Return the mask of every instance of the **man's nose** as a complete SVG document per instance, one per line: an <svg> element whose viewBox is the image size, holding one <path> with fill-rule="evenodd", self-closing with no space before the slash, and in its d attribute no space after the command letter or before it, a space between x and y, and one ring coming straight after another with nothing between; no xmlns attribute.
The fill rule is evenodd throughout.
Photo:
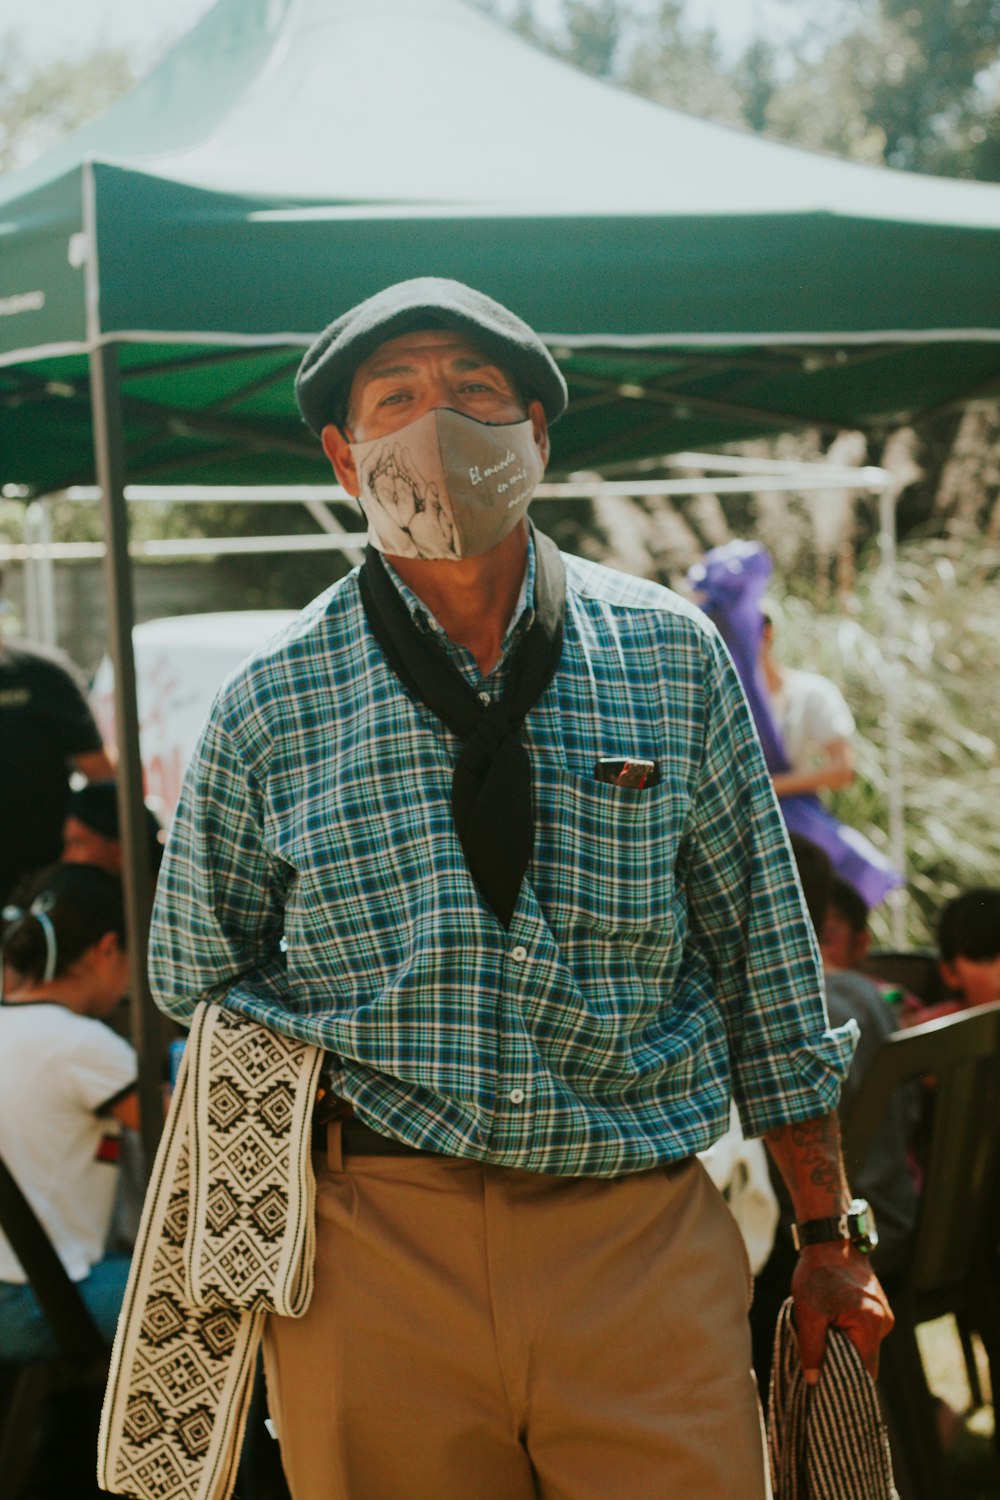
<svg viewBox="0 0 1000 1500"><path fill-rule="evenodd" d="M454 407L460 399L459 393L454 384L446 375L442 374L431 380L427 392L427 410L433 410Z"/></svg>

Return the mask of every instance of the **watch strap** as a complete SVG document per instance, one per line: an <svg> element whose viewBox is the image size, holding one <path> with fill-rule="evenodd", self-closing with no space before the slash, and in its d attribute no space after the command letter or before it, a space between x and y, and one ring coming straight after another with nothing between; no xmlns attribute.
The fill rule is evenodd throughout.
<svg viewBox="0 0 1000 1500"><path fill-rule="evenodd" d="M866 1252L874 1248L878 1238L874 1230L874 1218L866 1200L855 1199L838 1215L814 1219L792 1225L792 1238L796 1251L807 1245L845 1241Z"/></svg>

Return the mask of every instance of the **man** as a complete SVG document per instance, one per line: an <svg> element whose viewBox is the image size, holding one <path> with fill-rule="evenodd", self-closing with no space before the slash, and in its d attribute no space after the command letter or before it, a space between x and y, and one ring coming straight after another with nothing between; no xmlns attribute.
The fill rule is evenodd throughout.
<svg viewBox="0 0 1000 1500"><path fill-rule="evenodd" d="M78 673L70 660L60 653L4 636L0 630L0 905L8 899L21 877L58 860L62 845L62 830L70 794L69 773L74 768L89 780L115 776L115 768L103 745Z"/></svg>
<svg viewBox="0 0 1000 1500"><path fill-rule="evenodd" d="M815 955L773 796L741 694L719 640L697 611L663 589L566 556L526 525L525 510L548 458L548 424L565 409L565 383L540 339L506 308L455 282L425 278L391 287L337 319L305 355L296 385L300 406L347 491L362 498L372 543L363 569L334 585L237 675L219 698L188 776L159 883L150 953L154 993L178 1017L206 998L325 1048L333 1121L318 1166L316 1292L304 1319L271 1319L265 1349L271 1407L294 1500L605 1499L679 1493L710 1500L758 1500L766 1490L746 1318L749 1279L737 1229L694 1155L725 1130L732 1090L749 1134L764 1134L794 1189L800 1221L835 1220L848 1203L833 1112L852 1039L827 1032ZM802 1359L815 1378L829 1322L846 1326L871 1366L891 1316L862 1256L836 1224L810 1229L796 1280ZM431 496L449 523L417 532L385 519L378 487L391 466L396 490Z"/></svg>

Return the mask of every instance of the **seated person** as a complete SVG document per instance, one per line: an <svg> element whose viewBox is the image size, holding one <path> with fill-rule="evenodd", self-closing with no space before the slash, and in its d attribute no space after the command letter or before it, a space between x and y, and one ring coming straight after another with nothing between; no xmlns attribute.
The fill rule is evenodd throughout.
<svg viewBox="0 0 1000 1500"><path fill-rule="evenodd" d="M63 830L62 862L95 865L119 876L123 869L123 853L120 838L116 782L109 780L88 783L71 794ZM151 869L154 879L158 873L164 850L164 829L153 811L147 806L145 810L145 828Z"/></svg>
<svg viewBox="0 0 1000 1500"><path fill-rule="evenodd" d="M868 924L869 909L861 895L851 886L835 876L831 882L819 938L821 956L826 974L853 972L864 974L872 940ZM905 1023L904 1017L912 1008L921 1006L923 1002L909 990L874 976L867 976L881 993L884 1001L897 1007L892 1016L893 1027Z"/></svg>
<svg viewBox="0 0 1000 1500"><path fill-rule="evenodd" d="M862 970L871 945L871 936L868 925L869 908L859 893L844 881L834 877L831 881L819 935L820 949L824 967L827 971Z"/></svg>
<svg viewBox="0 0 1000 1500"><path fill-rule="evenodd" d="M4 907L1 944L15 977L0 998L0 1154L33 1208L105 1339L112 1340L127 1278L128 1256L104 1254L115 1190L120 1125L138 1129L137 1060L132 1047L100 1021L116 1008L129 984L121 881L96 866L59 864L36 876L21 907ZM23 1269L5 1237L0 1232L0 1361L16 1362L57 1357L57 1346Z"/></svg>
<svg viewBox="0 0 1000 1500"><path fill-rule="evenodd" d="M1000 1001L1000 888L981 887L969 890L948 903L942 911L938 926L939 970L949 993L945 1000L937 1004L907 1006L901 1024L911 1026L969 1009Z"/></svg>

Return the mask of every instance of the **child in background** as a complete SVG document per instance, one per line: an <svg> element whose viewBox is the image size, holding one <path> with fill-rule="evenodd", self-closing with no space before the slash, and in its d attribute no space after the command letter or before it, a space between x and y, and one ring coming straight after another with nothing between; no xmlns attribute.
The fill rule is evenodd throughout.
<svg viewBox="0 0 1000 1500"><path fill-rule="evenodd" d="M862 970L871 944L871 935L868 927L869 909L861 895L845 882L835 877L831 882L826 906L819 935L820 949L825 969L836 971Z"/></svg>
<svg viewBox="0 0 1000 1500"><path fill-rule="evenodd" d="M960 1011L1000 1001L1000 888L980 887L968 891L948 903L941 913L938 929L939 970L950 995L943 1002L910 1010L905 1017L905 1025L915 1025Z"/></svg>
<svg viewBox="0 0 1000 1500"><path fill-rule="evenodd" d="M40 873L26 890L23 906L3 908L2 958L9 961L7 994L0 994L0 1154L29 1201L106 1340L113 1338L128 1271L128 1257L104 1254L115 1189L119 1123L138 1129L137 1062L133 1047L101 1023L121 1001L128 983L123 902L120 880L99 868L85 865L61 865ZM22 1268L5 1237L0 1232L0 1362L56 1358L56 1344Z"/></svg>

